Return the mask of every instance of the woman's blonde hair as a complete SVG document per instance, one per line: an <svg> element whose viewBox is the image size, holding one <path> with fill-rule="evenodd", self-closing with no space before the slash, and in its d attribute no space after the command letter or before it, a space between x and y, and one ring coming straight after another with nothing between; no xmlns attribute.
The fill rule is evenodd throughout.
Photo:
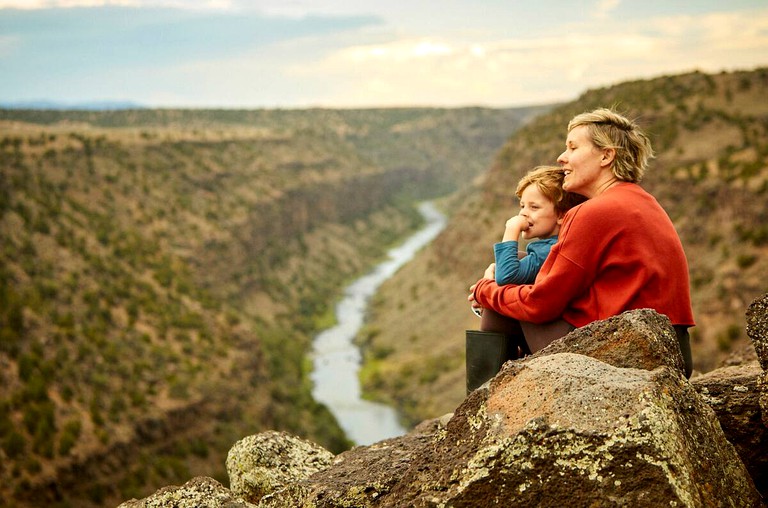
<svg viewBox="0 0 768 508"><path fill-rule="evenodd" d="M619 180L636 183L642 181L649 160L655 156L649 139L636 123L608 108L600 108L591 112L583 113L573 118L568 125L569 132L574 128L586 124L593 144L600 149L610 148L615 150L615 157L612 167L613 173Z"/></svg>
<svg viewBox="0 0 768 508"><path fill-rule="evenodd" d="M544 165L536 167L526 174L518 183L515 194L519 199L522 195L523 191L530 185L536 185L539 191L548 199L553 202L555 209L558 214L563 214L571 208L584 201L585 197L566 191L562 188L564 173L562 168L558 166L550 166Z"/></svg>

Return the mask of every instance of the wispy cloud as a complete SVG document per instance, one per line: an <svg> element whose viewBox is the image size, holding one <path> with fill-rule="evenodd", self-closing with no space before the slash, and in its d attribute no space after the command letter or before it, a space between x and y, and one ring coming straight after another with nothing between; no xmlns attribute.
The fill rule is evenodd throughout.
<svg viewBox="0 0 768 508"><path fill-rule="evenodd" d="M407 38L379 44L344 47L317 61L291 69L295 75L308 80L325 76L340 84L325 99L331 103L397 104L409 101L430 104L514 104L560 100L575 95L573 84L581 84L583 88L601 86L622 80L649 77L676 69L681 72L698 69L709 71L768 63L768 9L758 12L713 14L698 17L678 16L614 24L613 29L584 26L569 33L471 43L435 38ZM731 50L739 55L725 56ZM720 58L707 56L713 52Z"/></svg>
<svg viewBox="0 0 768 508"><path fill-rule="evenodd" d="M608 18L613 11L619 6L621 0L598 0L594 12L594 17L598 19L603 19Z"/></svg>

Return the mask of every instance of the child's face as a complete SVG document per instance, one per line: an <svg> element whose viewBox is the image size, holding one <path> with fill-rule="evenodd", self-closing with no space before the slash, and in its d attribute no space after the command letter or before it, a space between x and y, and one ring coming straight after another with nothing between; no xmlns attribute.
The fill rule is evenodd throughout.
<svg viewBox="0 0 768 508"><path fill-rule="evenodd" d="M527 229L523 230L522 235L524 239L539 238L547 238L558 234L562 222L562 218L557 212L552 201L542 194L537 185L533 184L526 187L521 194L520 203L521 208L519 215L525 218L528 224Z"/></svg>

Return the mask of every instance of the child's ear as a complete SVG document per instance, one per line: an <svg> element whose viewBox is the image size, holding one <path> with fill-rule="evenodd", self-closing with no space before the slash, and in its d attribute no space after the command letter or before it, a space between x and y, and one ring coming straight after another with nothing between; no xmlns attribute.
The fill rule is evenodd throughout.
<svg viewBox="0 0 768 508"><path fill-rule="evenodd" d="M563 222L565 213L561 212L558 212L558 217L556 223L559 226L561 226Z"/></svg>

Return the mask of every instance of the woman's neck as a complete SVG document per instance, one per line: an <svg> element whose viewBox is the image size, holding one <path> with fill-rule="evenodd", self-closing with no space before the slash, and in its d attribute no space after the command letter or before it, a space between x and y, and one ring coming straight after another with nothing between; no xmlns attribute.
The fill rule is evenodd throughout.
<svg viewBox="0 0 768 508"><path fill-rule="evenodd" d="M595 197L598 196L607 190L622 182L612 174L611 177L603 182L597 185L597 186L591 197Z"/></svg>

